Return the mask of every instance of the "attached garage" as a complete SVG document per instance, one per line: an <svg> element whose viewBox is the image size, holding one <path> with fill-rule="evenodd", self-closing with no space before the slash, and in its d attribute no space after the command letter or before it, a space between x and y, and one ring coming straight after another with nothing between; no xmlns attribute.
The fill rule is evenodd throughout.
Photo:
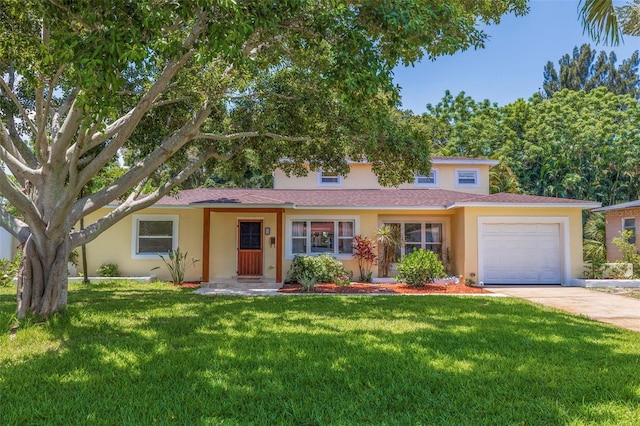
<svg viewBox="0 0 640 426"><path fill-rule="evenodd" d="M540 284L544 285L564 283L566 254L563 236L565 234L563 221L550 218L512 218L501 221L497 218L489 218L481 219L479 225L479 279L486 284Z"/></svg>

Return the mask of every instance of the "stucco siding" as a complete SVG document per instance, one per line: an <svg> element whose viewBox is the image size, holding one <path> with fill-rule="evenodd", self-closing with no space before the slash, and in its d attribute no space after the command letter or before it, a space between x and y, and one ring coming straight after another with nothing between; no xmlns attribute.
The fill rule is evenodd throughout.
<svg viewBox="0 0 640 426"><path fill-rule="evenodd" d="M350 173L344 177L340 186L323 186L318 184L318 172L310 171L306 177L288 177L280 170L276 170L274 174L274 189L315 189L319 188L334 189L378 189L382 188L378 181L369 164L352 163ZM489 165L471 165L439 164L432 167L438 171L438 183L437 188L476 194L489 194ZM456 187L456 169L477 170L479 179L478 186L470 187ZM412 183L408 183L398 186L402 189L428 188Z"/></svg>
<svg viewBox="0 0 640 426"><path fill-rule="evenodd" d="M239 213L211 212L210 233L210 278L228 278L237 276L238 222L243 219L252 220L262 220L263 256L263 276L268 279L276 280L276 245L270 243L271 237L280 238L276 234L276 215L272 213ZM270 230L270 235L264 235L264 231L267 226Z"/></svg>
<svg viewBox="0 0 640 426"><path fill-rule="evenodd" d="M566 278L564 284L568 284L568 278L576 278L583 275L582 245L582 210L578 208L530 208L506 207L502 208L494 207L464 207L465 249L464 264L465 278L471 278L477 281L484 279L479 274L478 254L479 242L478 232L479 228L479 218L495 218L506 217L515 219L521 218L526 222L536 221L529 218L557 218L559 223L568 225L562 225L562 231L567 233L566 238L569 247L563 247L568 257L563 259L568 266L568 270L563 271ZM490 253L483 253L484 256L490 256ZM475 277L470 276L475 273Z"/></svg>
<svg viewBox="0 0 640 426"><path fill-rule="evenodd" d="M163 280L170 280L170 276L165 265L159 257L155 257L148 259L134 259L132 251L133 230L132 232L133 215L129 215L105 231L93 241L87 245L87 263L89 276L96 276L98 268L104 263L114 263L118 265L121 276L148 276L153 275ZM200 260L194 267L187 268L185 279L189 281L199 280L202 275L201 270L202 262L201 258L202 248L202 211L198 209L173 209L149 208L136 213L148 215L178 215L178 246L183 253L187 252L189 256ZM108 213L108 209L101 209L85 218L85 223L89 224ZM80 258L78 270L82 272L82 262ZM77 248L79 255L81 250ZM160 268L152 271L156 267Z"/></svg>
<svg viewBox="0 0 640 426"><path fill-rule="evenodd" d="M613 238L619 237L623 227L623 222L625 218L634 218L636 221L636 227L640 224L640 208L631 208L629 209L624 209L607 211L605 216L606 222L606 238L607 260L610 262L616 262L622 258L622 254L616 245L612 242ZM638 238L636 229L636 245L640 250L640 238Z"/></svg>

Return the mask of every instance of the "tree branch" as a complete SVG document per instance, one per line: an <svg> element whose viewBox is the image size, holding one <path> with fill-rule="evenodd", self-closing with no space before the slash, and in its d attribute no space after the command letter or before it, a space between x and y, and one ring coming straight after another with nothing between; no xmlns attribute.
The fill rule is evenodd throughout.
<svg viewBox="0 0 640 426"><path fill-rule="evenodd" d="M128 139L146 112L152 108L155 101L163 92L172 79L194 54L193 46L200 34L206 30L209 14L202 12L183 43L186 52L178 58L168 62L154 83L141 98L134 108L110 125L104 132L94 134L83 153L113 137L111 142L92 162L87 168L87 172L81 180L82 186L102 167L109 162Z"/></svg>
<svg viewBox="0 0 640 426"><path fill-rule="evenodd" d="M82 211L74 210L71 216L76 222L81 217L122 196L131 188L147 177L187 143L195 138L197 131L211 113L211 106L206 102L200 111L179 129L161 143L157 148L110 185L91 195L91 204ZM79 173L78 184L84 184L96 174L90 171L96 167L95 159Z"/></svg>
<svg viewBox="0 0 640 426"><path fill-rule="evenodd" d="M6 82L2 76L0 76L0 86L9 98L14 104L18 109L22 118L29 127L34 135L34 137L37 133L37 129L34 122L30 119L28 114L20 102Z"/></svg>
<svg viewBox="0 0 640 426"><path fill-rule="evenodd" d="M40 215L37 209L34 205L29 197L28 188L24 188L26 194L14 185L5 173L2 167L0 167L0 193L29 220L27 222L36 223L40 226L41 231L45 230L46 225L42 220Z"/></svg>
<svg viewBox="0 0 640 426"><path fill-rule="evenodd" d="M21 244L25 242L30 235L30 231L28 225L16 218L7 211L0 207L0 226L6 230L17 239Z"/></svg>
<svg viewBox="0 0 640 426"><path fill-rule="evenodd" d="M195 171L199 168L209 159L215 155L215 149L212 148L193 161L179 173L159 187L153 192L146 195L142 198L137 197L133 194L129 196L125 202L94 223L88 226L83 230L71 234L71 247L74 248L80 245L88 243L92 241L108 228L130 214L155 204L159 200L166 195L174 188L182 183ZM89 208L90 198L77 201L72 217L83 216L96 209ZM70 225L76 222L69 222Z"/></svg>
<svg viewBox="0 0 640 426"><path fill-rule="evenodd" d="M220 141L226 141L239 139L243 138L266 137L273 139L291 142L308 142L312 140L312 138L307 136L296 137L281 135L270 132L248 131L225 135L224 134L204 133L198 133L194 139L206 139Z"/></svg>

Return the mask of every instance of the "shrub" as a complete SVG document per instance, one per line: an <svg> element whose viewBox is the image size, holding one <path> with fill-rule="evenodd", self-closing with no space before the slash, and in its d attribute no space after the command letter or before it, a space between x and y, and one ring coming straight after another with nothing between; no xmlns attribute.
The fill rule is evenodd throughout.
<svg viewBox="0 0 640 426"><path fill-rule="evenodd" d="M105 262L97 269L97 274L102 277L116 277L120 276L119 268L117 264L113 263Z"/></svg>
<svg viewBox="0 0 640 426"><path fill-rule="evenodd" d="M437 278L445 277L444 267L437 254L428 250L420 249L402 257L397 267L399 273L396 278L405 282L412 287L421 287L427 283L432 282Z"/></svg>
<svg viewBox="0 0 640 426"><path fill-rule="evenodd" d="M302 284L301 280L305 277L314 277L317 282L322 282L329 283L334 281L334 278L346 274L344 267L341 262L330 256L324 254L317 256L306 256L296 255L293 260L288 275L288 280Z"/></svg>
<svg viewBox="0 0 640 426"><path fill-rule="evenodd" d="M179 247L168 252L168 257L166 258L162 255L159 256L165 264L171 276L172 282L175 284L183 284L186 271L189 266L194 266L199 260L192 257L190 260L187 260L188 252L181 253ZM160 267L151 268L152 271Z"/></svg>
<svg viewBox="0 0 640 426"><path fill-rule="evenodd" d="M376 255L374 251L376 247L372 240L365 236L356 235L353 240L353 252L354 256L357 260L360 274L360 281L365 282L370 282L372 278L371 268L376 261Z"/></svg>
<svg viewBox="0 0 640 426"><path fill-rule="evenodd" d="M397 251L401 244L400 228L399 224L385 224L376 231L376 239L380 256L379 257L380 274L384 277L388 277L391 264L397 261Z"/></svg>
<svg viewBox="0 0 640 426"><path fill-rule="evenodd" d="M22 256L22 251L18 250L12 260L6 259L0 259L0 286L8 286L13 284L13 279L16 277L20 267Z"/></svg>
<svg viewBox="0 0 640 426"><path fill-rule="evenodd" d="M315 288L317 281L315 277L306 275L303 275L303 276L299 278L300 283L302 286L303 291L311 291Z"/></svg>
<svg viewBox="0 0 640 426"><path fill-rule="evenodd" d="M640 276L640 255L635 244L629 241L631 236L631 231L621 231L619 237L611 239L612 241L618 248L622 255L621 261L625 263L631 263L633 267L633 278L636 278Z"/></svg>
<svg viewBox="0 0 640 426"><path fill-rule="evenodd" d="M345 274L344 275L338 276L334 278L334 283L339 286L346 286L350 285L351 281L351 277Z"/></svg>

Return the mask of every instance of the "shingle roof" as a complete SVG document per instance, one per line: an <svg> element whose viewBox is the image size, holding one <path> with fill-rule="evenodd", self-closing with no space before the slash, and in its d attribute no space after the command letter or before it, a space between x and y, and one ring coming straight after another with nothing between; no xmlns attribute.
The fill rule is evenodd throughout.
<svg viewBox="0 0 640 426"><path fill-rule="evenodd" d="M617 204L599 208L592 210L595 212L603 212L623 209L630 208L640 207L640 200L636 200L634 201L633 201Z"/></svg>
<svg viewBox="0 0 640 426"><path fill-rule="evenodd" d="M204 188L181 191L175 196L164 197L155 205L176 206L198 205L203 206L232 207L238 206L249 207L337 208L416 209L445 209L465 206L480 205L565 206L589 208L598 207L598 203L558 198L503 193L488 195L480 195L440 189L293 189L271 189Z"/></svg>

